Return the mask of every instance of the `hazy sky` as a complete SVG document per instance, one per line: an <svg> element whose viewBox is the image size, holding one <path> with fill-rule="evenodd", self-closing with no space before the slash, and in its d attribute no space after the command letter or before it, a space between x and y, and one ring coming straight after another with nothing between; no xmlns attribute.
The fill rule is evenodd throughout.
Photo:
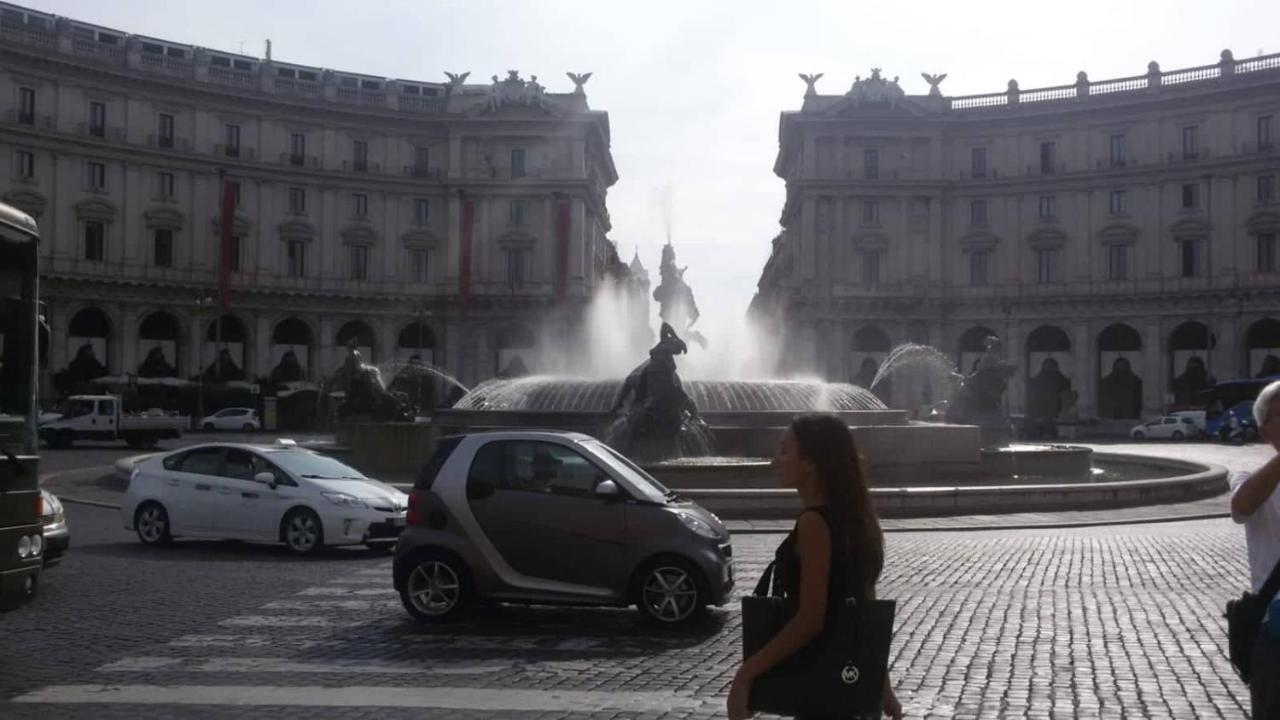
<svg viewBox="0 0 1280 720"><path fill-rule="evenodd" d="M595 73L586 87L591 107L610 112L613 154L621 178L608 195L614 238L628 261L635 246L654 277L666 229L663 197L671 197L673 240L705 316L736 316L745 311L777 227L785 188L773 172L779 111L798 109L805 88L797 72L825 72L817 90L827 95L847 91L854 77L877 65L890 78L897 75L908 95L928 92L920 72L949 73L941 88L948 96L1000 91L1012 77L1024 88L1071 83L1080 69L1095 79L1141 74L1153 58L1166 69L1213 63L1224 47L1240 58L1279 50L1280 3L1274 0L1166 1L981 2L751 2L564 0L537 1L264 0L28 0L25 5L130 32L259 56L268 37L276 60L405 79L444 81L444 71L471 71L473 83L510 69L537 76L554 93L573 89L565 71Z"/></svg>

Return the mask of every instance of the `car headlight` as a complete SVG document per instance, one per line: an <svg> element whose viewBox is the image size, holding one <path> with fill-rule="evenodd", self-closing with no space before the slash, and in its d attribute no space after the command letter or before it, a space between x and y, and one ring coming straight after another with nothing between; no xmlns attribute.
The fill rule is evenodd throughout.
<svg viewBox="0 0 1280 720"><path fill-rule="evenodd" d="M691 514L682 512L676 514L686 526L695 533L703 537L714 539L719 537L718 533L711 525L699 518Z"/></svg>
<svg viewBox="0 0 1280 720"><path fill-rule="evenodd" d="M343 507L360 508L367 508L366 503L354 496L345 493L333 492L326 492L321 494L335 504Z"/></svg>

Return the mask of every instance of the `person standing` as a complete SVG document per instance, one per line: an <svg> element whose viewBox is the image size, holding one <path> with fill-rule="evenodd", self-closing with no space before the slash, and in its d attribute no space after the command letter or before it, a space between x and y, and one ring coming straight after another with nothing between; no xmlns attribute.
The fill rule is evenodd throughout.
<svg viewBox="0 0 1280 720"><path fill-rule="evenodd" d="M727 701L729 720L742 720L750 716L749 699L754 680L804 648L823 632L829 609L852 597L860 602L875 599L875 587L884 565L884 538L850 430L841 418L826 413L798 416L782 434L773 462L783 486L797 489L804 508L793 529L775 553L774 587L785 597L797 598L795 615L768 643L744 661L735 675ZM883 713L900 720L903 711L887 677L882 702Z"/></svg>
<svg viewBox="0 0 1280 720"><path fill-rule="evenodd" d="M1238 474L1232 478L1231 512L1233 520L1245 526L1249 566L1253 592L1258 592L1280 560L1280 437L1280 381L1269 383L1261 392L1254 404L1253 413L1260 435L1276 452L1261 468L1251 474ZM1252 716L1259 719L1280 718L1280 685L1275 680L1280 677L1280 594L1267 600L1269 610L1256 643L1253 658L1251 690Z"/></svg>

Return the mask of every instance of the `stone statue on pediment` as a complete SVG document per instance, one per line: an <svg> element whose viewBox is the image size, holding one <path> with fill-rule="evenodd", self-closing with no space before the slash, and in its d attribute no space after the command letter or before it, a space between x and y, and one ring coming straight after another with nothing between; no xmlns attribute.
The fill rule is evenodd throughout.
<svg viewBox="0 0 1280 720"><path fill-rule="evenodd" d="M806 91L804 97L811 97L817 95L815 86L817 81L823 77L824 73L808 74L800 73L799 76L806 84Z"/></svg>
<svg viewBox="0 0 1280 720"><path fill-rule="evenodd" d="M891 81L880 76L881 68L872 68L872 74L868 79L863 79L858 76L846 96L852 100L854 105L866 103L885 103L891 106L896 106L897 102L906 95L899 85L897 76Z"/></svg>
<svg viewBox="0 0 1280 720"><path fill-rule="evenodd" d="M921 77L929 84L930 88L929 96L934 97L940 97L941 93L939 87L940 83L947 78L947 73L935 74L921 73Z"/></svg>
<svg viewBox="0 0 1280 720"><path fill-rule="evenodd" d="M585 97L585 92L584 87L586 83L591 77L593 73L589 72L585 73L577 73L567 72L566 75L574 83L575 87L573 94L578 97Z"/></svg>

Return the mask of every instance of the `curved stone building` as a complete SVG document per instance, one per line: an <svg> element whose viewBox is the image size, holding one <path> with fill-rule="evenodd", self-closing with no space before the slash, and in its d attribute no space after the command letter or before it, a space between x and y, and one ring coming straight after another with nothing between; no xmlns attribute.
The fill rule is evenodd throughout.
<svg viewBox="0 0 1280 720"><path fill-rule="evenodd" d="M844 381L870 378L890 347L913 340L943 348L967 371L981 352L986 334L1002 336L1006 356L1020 368L1008 394L1011 412L1122 420L1196 404L1198 392L1210 381L1280 373L1280 188L1280 54L1237 60L1225 51L1219 63L1169 72L1152 63L1144 75L1094 82L1083 73L1070 85L1024 91L1012 80L1005 92L963 97L943 96L933 75L929 95L910 95L878 70L855 80L847 92L819 94L811 82L800 110L782 113L776 173L786 180L787 200L751 312L789 338L784 364ZM894 406L912 408L929 399L921 382L895 379L888 391Z"/></svg>
<svg viewBox="0 0 1280 720"><path fill-rule="evenodd" d="M256 58L131 34L0 3L0 146L9 171L0 178L0 198L36 216L43 234L43 291L51 337L48 364L53 374L76 365L86 373L252 381L274 377L313 382L336 369L349 343L379 363L419 355L471 384L511 367L539 370L533 346L572 338L587 301L607 274L627 272L605 235L610 227L605 194L617 178L611 155L608 114L590 109L580 76L541 81L506 71L490 80L453 74L446 83L392 79ZM219 307L221 174L234 183L233 241L226 259L230 282L230 310ZM550 92L541 83L568 86L564 92Z"/></svg>

